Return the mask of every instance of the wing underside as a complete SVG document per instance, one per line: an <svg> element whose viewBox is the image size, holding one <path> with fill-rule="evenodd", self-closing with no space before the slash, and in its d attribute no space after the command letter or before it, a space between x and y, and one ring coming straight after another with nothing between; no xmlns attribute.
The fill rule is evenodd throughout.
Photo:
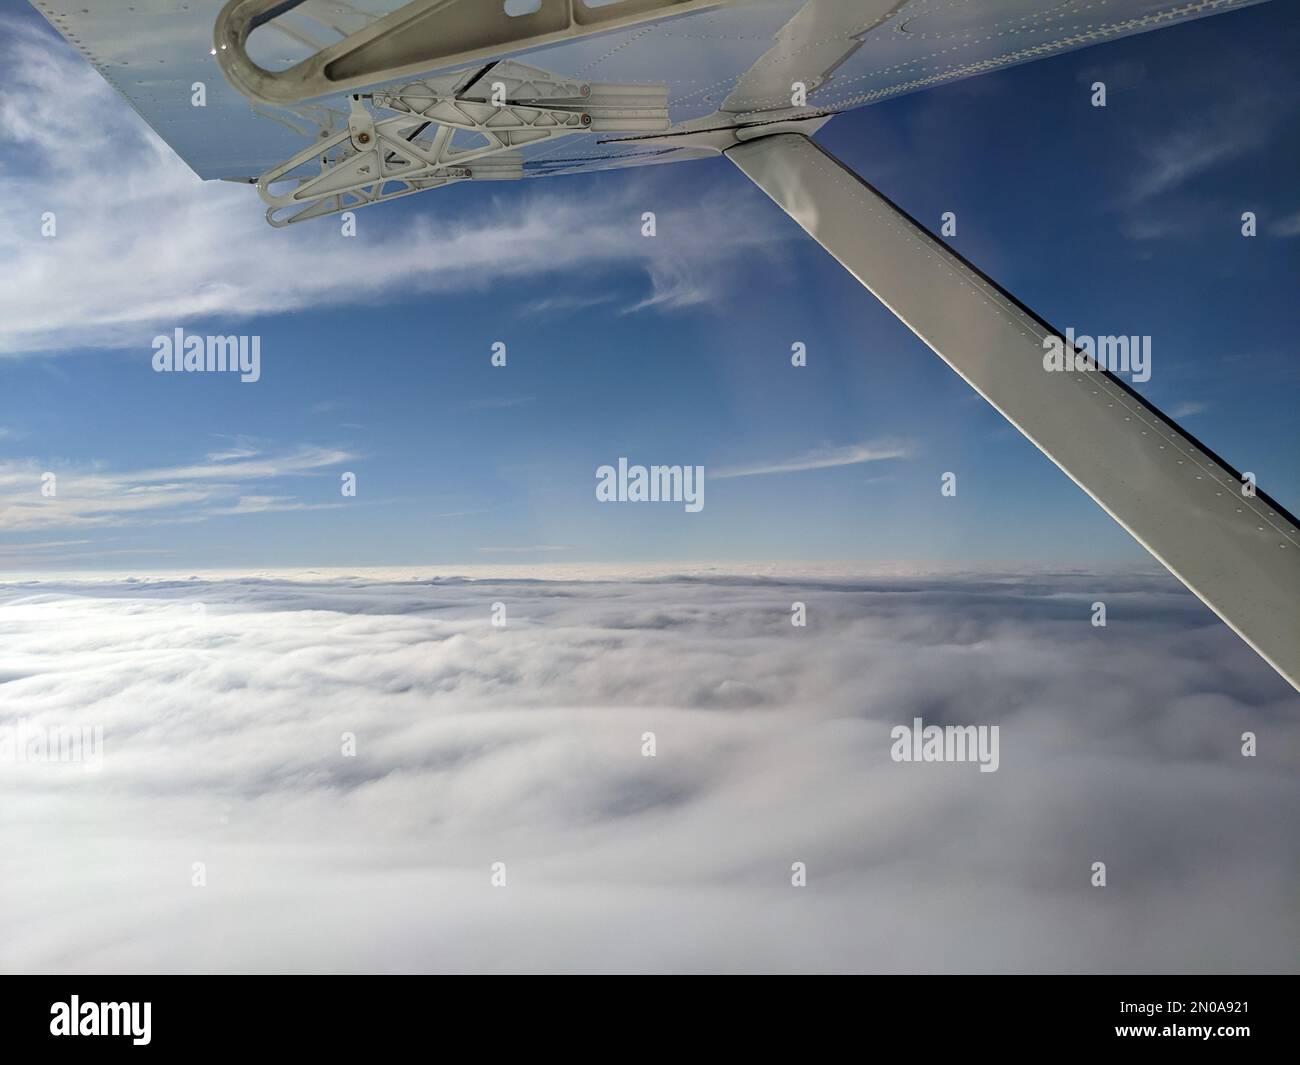
<svg viewBox="0 0 1300 1065"><path fill-rule="evenodd" d="M790 82L806 83L809 112L833 113L1005 66L1255 3L1262 0L840 0L739 0L719 6L545 47L514 57L558 75L599 82L661 84L668 88L668 114L675 125L699 120L720 110L759 111L789 104ZM202 178L253 179L298 153L322 130L345 128L350 105L344 93L286 107L252 102L228 84L213 53L213 28L219 5L165 0L101 0L82 6L32 0L36 7L131 103L133 107ZM304 0L286 5L250 35L247 46L250 57L267 70L283 70L398 11L405 0ZM524 177L683 160L700 154L688 148L628 147L596 132L523 149ZM206 86L206 107L192 107L193 85Z"/></svg>

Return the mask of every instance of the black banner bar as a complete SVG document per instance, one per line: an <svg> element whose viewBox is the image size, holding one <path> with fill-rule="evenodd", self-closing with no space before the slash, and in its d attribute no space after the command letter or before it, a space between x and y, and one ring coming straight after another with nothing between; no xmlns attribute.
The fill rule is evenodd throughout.
<svg viewBox="0 0 1300 1065"><path fill-rule="evenodd" d="M43 976L6 978L0 998L0 1020L7 1050L63 1054L280 1051L329 1053L399 1051L416 1044L431 1048L481 1044L486 1054L521 1040L533 1054L564 1043L611 1048L660 1045L672 1054L718 1042L730 1048L756 1041L767 1055L782 1044L812 1052L831 1035L864 1049L892 1045L930 1051L1119 1049L1123 1043L1143 1052L1241 1057L1259 1051L1289 1051L1295 1042L1294 980L1280 977L923 977L867 976L830 984L795 980L732 980L727 988L666 986L643 979L521 987L514 983L392 976L192 976ZM10 1061L35 1060L6 1054Z"/></svg>

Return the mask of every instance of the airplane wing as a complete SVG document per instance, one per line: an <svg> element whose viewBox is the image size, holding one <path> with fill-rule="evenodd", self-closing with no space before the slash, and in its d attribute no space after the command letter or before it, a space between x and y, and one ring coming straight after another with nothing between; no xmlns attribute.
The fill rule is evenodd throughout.
<svg viewBox="0 0 1300 1065"><path fill-rule="evenodd" d="M301 152L322 131L346 128L355 77L268 90L265 98L245 96L222 75L238 53L244 67L285 76L325 52L377 71L362 88L397 88L419 77L456 70L479 71L489 61L512 57L554 74L592 82L666 86L668 118L675 127L726 111L789 106L790 81L805 80L810 110L830 114L1021 62L1251 4L1262 0L819 0L604 0L302 0L233 0L228 4L163 0L99 0L84 5L31 1L201 178L254 179ZM612 143L593 131L522 150L523 177L690 159L702 154L687 146L669 148ZM243 41L214 34L219 14L246 30ZM205 107L191 105L197 83L205 85ZM388 39L392 66L383 69L381 45ZM422 41L427 60L407 63ZM533 14L508 15L533 5ZM392 34L375 36L387 24Z"/></svg>

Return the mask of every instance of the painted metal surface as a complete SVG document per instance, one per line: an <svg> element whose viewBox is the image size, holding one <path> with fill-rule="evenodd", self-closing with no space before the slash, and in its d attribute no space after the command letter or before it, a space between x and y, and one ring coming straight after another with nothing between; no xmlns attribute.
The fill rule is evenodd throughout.
<svg viewBox="0 0 1300 1065"><path fill-rule="evenodd" d="M834 112L1059 52L1251 4L1259 0L845 0L743 0L729 5L517 54L517 58L554 73L598 82L668 84L670 117L675 124L701 119L724 107L757 111L789 106L788 81L807 80L809 113ZM194 170L205 178L251 179L300 151L322 129L346 129L349 108L346 96L324 97L308 105L277 107L252 102L227 82L214 55L213 26L223 5L217 0L97 0L92 4L52 0L30 0ZM267 70L284 70L400 9L403 0L306 0L249 36L248 55ZM600 134L585 134L560 144L540 145L523 152L527 176L694 158L693 150L603 144ZM207 107L191 107L192 85L206 84ZM479 0L487 7L503 0Z"/></svg>

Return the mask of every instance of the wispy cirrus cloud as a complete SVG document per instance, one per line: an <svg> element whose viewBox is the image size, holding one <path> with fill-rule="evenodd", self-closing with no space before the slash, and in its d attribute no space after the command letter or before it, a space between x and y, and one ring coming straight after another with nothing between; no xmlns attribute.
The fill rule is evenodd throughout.
<svg viewBox="0 0 1300 1065"><path fill-rule="evenodd" d="M281 453L263 453L245 448L212 454L193 464L124 470L57 462L42 463L32 459L0 461L0 533L19 533L52 528L84 528L200 521L223 515L259 513L272 510L312 509L333 504L250 490L253 486L320 474L356 456L338 448L302 447Z"/></svg>
<svg viewBox="0 0 1300 1065"><path fill-rule="evenodd" d="M1219 214L1243 209L1236 202L1223 203L1208 181L1214 172L1276 147L1284 125L1295 110L1294 71L1275 68L1266 79L1258 73L1256 57L1243 50L1228 50L1216 58L1216 77L1234 88L1209 107L1189 108L1180 105L1188 95L1183 81L1200 78L1199 67L1193 64L1181 75L1147 84L1143 90L1149 101L1160 101L1130 130L1126 186L1115 205L1122 214L1121 231L1133 241L1149 242L1186 237L1202 231Z"/></svg>
<svg viewBox="0 0 1300 1065"><path fill-rule="evenodd" d="M1275 236L1288 238L1300 236L1300 210L1267 225L1267 231Z"/></svg>
<svg viewBox="0 0 1300 1065"><path fill-rule="evenodd" d="M1172 417L1177 418L1185 418L1194 416L1203 412L1209 408L1209 404L1201 401L1184 401L1174 405L1170 412Z"/></svg>
<svg viewBox="0 0 1300 1065"><path fill-rule="evenodd" d="M1189 116L1159 136L1144 143L1140 149L1143 165L1137 169L1129 191L1131 202L1136 205L1179 188L1215 166L1230 161L1267 144L1274 120L1273 107L1261 105L1261 99L1236 97L1231 104L1222 105L1212 113Z"/></svg>
<svg viewBox="0 0 1300 1065"><path fill-rule="evenodd" d="M788 458L727 467L708 471L710 479L723 479L800 472L911 457L911 449L906 445L894 442L877 442L809 450Z"/></svg>
<svg viewBox="0 0 1300 1065"><path fill-rule="evenodd" d="M276 512L334 509L347 505L343 502L306 502L289 497L270 495L243 495L232 505L209 508L205 513L211 516L237 515Z"/></svg>

